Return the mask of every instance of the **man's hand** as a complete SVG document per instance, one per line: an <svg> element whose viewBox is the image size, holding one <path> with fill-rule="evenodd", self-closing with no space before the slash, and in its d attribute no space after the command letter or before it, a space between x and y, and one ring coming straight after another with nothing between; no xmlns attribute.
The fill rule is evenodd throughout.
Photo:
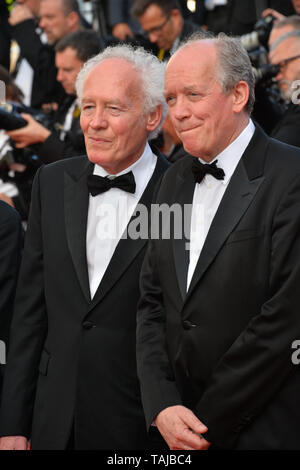
<svg viewBox="0 0 300 470"><path fill-rule="evenodd" d="M202 433L205 433L208 429L194 414L191 410L183 406L173 406L165 409L160 412L155 419L155 423L161 434L167 443L171 450L181 449L182 450L207 450L211 444L203 438Z"/></svg>
<svg viewBox="0 0 300 470"><path fill-rule="evenodd" d="M48 137L51 133L51 132L35 120L31 115L27 114L20 114L28 123L28 125L22 128L13 131L5 132L15 143L15 148L23 148L35 144L39 143L43 143Z"/></svg>
<svg viewBox="0 0 300 470"><path fill-rule="evenodd" d="M130 28L127 24L128 23L118 23L113 27L112 32L113 36L121 40L125 40L127 36L133 38L134 36Z"/></svg>
<svg viewBox="0 0 300 470"><path fill-rule="evenodd" d="M10 14L9 20L8 20L11 26L14 26L24 21L29 19L33 19L34 17L31 11L26 5L22 5L18 4L17 6L16 4Z"/></svg>
<svg viewBox="0 0 300 470"><path fill-rule="evenodd" d="M0 438L0 450L27 450L28 448L28 439L22 436L10 436L6 437L7 436Z"/></svg>
<svg viewBox="0 0 300 470"><path fill-rule="evenodd" d="M277 11L273 9L269 8L268 8L262 12L262 17L264 18L269 15L271 15L275 17L275 21L277 21L281 20L285 18L286 17Z"/></svg>

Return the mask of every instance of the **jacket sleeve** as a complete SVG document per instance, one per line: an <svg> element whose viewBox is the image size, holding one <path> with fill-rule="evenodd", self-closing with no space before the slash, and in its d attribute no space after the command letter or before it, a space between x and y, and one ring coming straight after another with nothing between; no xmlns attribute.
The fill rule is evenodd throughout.
<svg viewBox="0 0 300 470"><path fill-rule="evenodd" d="M147 426L149 427L159 412L170 406L182 404L182 402L179 391L177 389L173 372L168 356L166 340L166 326L163 302L163 296L160 284L158 268L156 260L156 253L155 240L150 240L142 268L140 280L141 298L138 306L137 321L137 366L138 374L141 386L141 394Z"/></svg>

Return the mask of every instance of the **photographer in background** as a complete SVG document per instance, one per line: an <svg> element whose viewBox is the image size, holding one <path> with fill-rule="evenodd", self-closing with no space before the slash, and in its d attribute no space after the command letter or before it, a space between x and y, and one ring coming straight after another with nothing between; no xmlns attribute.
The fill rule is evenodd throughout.
<svg viewBox="0 0 300 470"><path fill-rule="evenodd" d="M58 71L57 75L57 79L62 85L67 95L66 99L59 107L54 116L54 124L53 129L46 128L29 114L22 114L22 117L27 120L28 125L20 129L12 131L7 133L11 139L15 142L15 147L19 149L34 145L34 151L43 163L50 163L63 158L78 155L85 153L84 141L79 120L80 114L75 93L75 84L77 76L83 65L89 58L97 54L101 50L99 38L96 32L92 31L78 31L67 36L57 43L55 48L56 54L55 58Z"/></svg>
<svg viewBox="0 0 300 470"><path fill-rule="evenodd" d="M16 74L16 83L27 87L25 92L26 98L25 104L39 109L44 103L58 102L65 97L64 91L60 84L56 79L57 70L55 66L55 53L54 46L57 42L68 34L83 29L79 8L77 0L18 0L10 14L9 22L11 26L11 35L15 39L19 46L22 60L18 59ZM28 77L25 86L24 82L24 76ZM37 28L39 23L41 29Z"/></svg>
<svg viewBox="0 0 300 470"><path fill-rule="evenodd" d="M170 56L178 47L180 42L196 32L201 30L201 27L188 20L184 19L178 0L135 0L131 10L131 15L138 20L144 33L148 37L150 42L155 45L158 49L157 55L160 60L168 60Z"/></svg>
<svg viewBox="0 0 300 470"><path fill-rule="evenodd" d="M279 71L275 78L278 83L282 97L287 102L287 108L282 117L272 131L271 136L286 143L300 147L300 132L299 134L300 122L299 91L299 82L298 84L298 92L296 80L300 80L300 16L294 15L275 22L270 35L269 42L269 59L271 63L279 66Z"/></svg>

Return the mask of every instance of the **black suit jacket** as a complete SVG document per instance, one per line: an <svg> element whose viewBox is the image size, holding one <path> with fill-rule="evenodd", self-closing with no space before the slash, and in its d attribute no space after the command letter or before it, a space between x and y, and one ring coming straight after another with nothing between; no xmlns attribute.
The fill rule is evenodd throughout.
<svg viewBox="0 0 300 470"><path fill-rule="evenodd" d="M300 137L299 133L300 117L300 106L290 103L287 109L272 131L270 136L288 144L300 147Z"/></svg>
<svg viewBox="0 0 300 470"><path fill-rule="evenodd" d="M160 411L168 406L182 404L191 408L208 427L206 438L218 447L244 449L300 449L299 424L300 369L292 363L292 342L300 338L299 292L300 280L300 153L298 149L268 138L259 128L255 132L231 179L214 218L201 253L187 294L186 281L189 260L184 238L151 240L143 266L141 285L142 298L139 306L137 331L138 371L142 387L142 397L148 426ZM179 160L165 173L157 195L157 203L178 204L192 204L194 188L190 156Z"/></svg>
<svg viewBox="0 0 300 470"><path fill-rule="evenodd" d="M24 435L32 438L32 449L65 449L74 422L75 447L79 449L134 449L147 448L151 445L148 439L137 377L135 348L136 312L139 295L138 279L147 241L143 239L132 240L128 238L120 241L96 293L92 301L90 296L86 255L86 231L89 196L86 181L88 174L92 173L93 166L86 157L77 157L45 166L38 172L34 182L32 203L11 333L11 344L4 387L0 421L0 435ZM149 205L156 182L169 164L161 157L139 203Z"/></svg>
<svg viewBox="0 0 300 470"><path fill-rule="evenodd" d="M7 204L0 200L0 255L1 259L0 266L0 339L1 343L0 366L0 398L1 396L2 382L6 359L6 354L8 347L9 328L12 316L15 292L20 261L22 244L22 230L20 218L17 212Z"/></svg>

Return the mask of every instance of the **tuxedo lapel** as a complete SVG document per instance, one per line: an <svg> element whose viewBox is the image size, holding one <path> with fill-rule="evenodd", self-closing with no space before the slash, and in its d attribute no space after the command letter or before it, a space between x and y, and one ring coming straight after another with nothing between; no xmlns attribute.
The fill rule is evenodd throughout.
<svg viewBox="0 0 300 470"><path fill-rule="evenodd" d="M255 133L243 155L230 181L213 220L200 255L187 295L186 300L191 295L195 287L208 268L214 260L219 251L244 214L253 199L264 179L263 173L264 161L268 140L260 130L256 129Z"/></svg>
<svg viewBox="0 0 300 470"><path fill-rule="evenodd" d="M86 236L88 209L89 195L87 185L87 175L92 173L94 165L86 159L83 164L82 171L78 173L80 176L74 176L71 172L65 172L64 179L64 194L65 224L67 240L68 245L76 273L82 290L87 302L91 302L86 255Z"/></svg>
<svg viewBox="0 0 300 470"><path fill-rule="evenodd" d="M191 167L192 160L188 155L185 157L188 164L182 174L177 174L177 179L175 183L177 188L175 196L175 201L181 206L183 217L181 231L182 229L182 236L175 237L174 233L172 237L173 243L173 250L176 273L181 295L183 300L185 299L186 295L187 277L189 261L189 241L191 216L191 212L195 183ZM174 227L176 229L180 231L180 227Z"/></svg>
<svg viewBox="0 0 300 470"><path fill-rule="evenodd" d="M125 232L119 242L116 248L109 264L90 305L90 310L94 308L111 289L133 261L146 244L148 240L145 238L132 239L127 232L128 227L133 220L138 216L139 205L143 205L149 209L152 201L154 189L160 177L169 165L164 158L158 157L155 169L143 194L140 199L137 207L129 222Z"/></svg>

